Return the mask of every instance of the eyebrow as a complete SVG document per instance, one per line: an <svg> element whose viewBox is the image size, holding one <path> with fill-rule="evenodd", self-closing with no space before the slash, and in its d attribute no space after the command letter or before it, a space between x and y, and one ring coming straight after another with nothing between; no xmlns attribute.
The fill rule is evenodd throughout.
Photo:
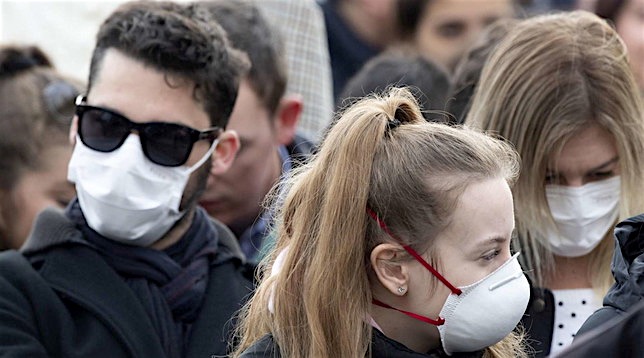
<svg viewBox="0 0 644 358"><path fill-rule="evenodd" d="M589 170L588 172L592 172L597 171L603 169L608 166L615 163L619 160L619 156L615 156L615 157L600 165Z"/></svg>
<svg viewBox="0 0 644 358"><path fill-rule="evenodd" d="M489 238L477 245L478 248L495 245L498 244L502 244L508 241L508 238L503 237L499 236L495 236Z"/></svg>
<svg viewBox="0 0 644 358"><path fill-rule="evenodd" d="M602 169L619 161L619 156L616 156L599 165L588 170L586 173L589 173L601 170ZM552 174L558 174L555 170L549 169L547 169L547 174L551 175Z"/></svg>

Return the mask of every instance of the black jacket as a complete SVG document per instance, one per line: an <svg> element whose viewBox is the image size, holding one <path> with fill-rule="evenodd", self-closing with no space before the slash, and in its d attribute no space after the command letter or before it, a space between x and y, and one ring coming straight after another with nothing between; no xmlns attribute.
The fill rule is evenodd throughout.
<svg viewBox="0 0 644 358"><path fill-rule="evenodd" d="M612 319L582 335L578 335L573 342L573 344L559 354L558 358L614 357L625 358L631 357L636 358L644 357L644 302L641 302L628 312L616 316Z"/></svg>
<svg viewBox="0 0 644 358"><path fill-rule="evenodd" d="M525 313L520 322L526 333L526 339L531 348L531 357L540 358L549 356L554 330L554 323L555 305L553 293L549 289L531 286L530 300Z"/></svg>
<svg viewBox="0 0 644 358"><path fill-rule="evenodd" d="M589 317L579 330L576 338L605 323L616 317L623 315L640 302L644 295L644 213L640 215L627 219L617 225L615 231L616 243L611 270L615 279L615 283L604 297L603 306Z"/></svg>
<svg viewBox="0 0 644 358"><path fill-rule="evenodd" d="M0 252L0 357L163 357L164 353L159 339L139 299L121 278L82 237L80 232L59 210L47 209L37 218L32 235L20 253L15 251ZM222 224L215 223L219 236L218 252L210 271L207 292L199 316L193 324L186 357L213 357L226 354L232 326L231 318L252 290L244 260L233 236Z"/></svg>
<svg viewBox="0 0 644 358"><path fill-rule="evenodd" d="M372 358L432 358L449 357L439 349L425 354L419 353L411 350L402 344L387 337L377 329L373 329L372 342L371 341ZM266 335L246 350L241 356L241 358L281 358L278 346L271 335ZM467 358L479 358L483 356L483 351L471 353L455 353L450 357Z"/></svg>

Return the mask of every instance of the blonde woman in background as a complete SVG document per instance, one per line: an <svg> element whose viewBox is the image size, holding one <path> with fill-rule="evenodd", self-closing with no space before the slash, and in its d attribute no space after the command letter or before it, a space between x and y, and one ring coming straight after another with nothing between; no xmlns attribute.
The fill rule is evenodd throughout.
<svg viewBox="0 0 644 358"><path fill-rule="evenodd" d="M624 45L614 30L604 21L589 13L579 11L538 17L523 21L513 28L491 55L484 70L465 124L498 134L514 144L522 159L521 174L513 191L516 210L516 248L522 252L523 267L530 273L534 287L529 307L523 323L538 357L553 355L571 342L576 332L587 317L601 305L601 298L613 282L610 266L614 243L612 229L618 220L644 211L644 193L640 188L644 175L644 117L636 83L630 70Z"/></svg>
<svg viewBox="0 0 644 358"><path fill-rule="evenodd" d="M313 161L299 170L292 179L280 216L277 247L268 264L263 267L263 281L242 315L240 330L240 346L234 357L354 357L440 357L453 354L460 357L523 357L522 335L513 332L529 300L529 286L515 255L510 254L510 241L514 223L510 185L517 174L518 157L507 144L477 132L426 122L410 92L405 89L394 89L384 97L368 98L349 108L330 131Z"/></svg>

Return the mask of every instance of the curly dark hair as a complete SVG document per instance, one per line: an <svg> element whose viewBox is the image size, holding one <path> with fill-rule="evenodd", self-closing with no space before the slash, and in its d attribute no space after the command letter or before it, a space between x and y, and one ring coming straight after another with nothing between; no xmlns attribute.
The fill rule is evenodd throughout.
<svg viewBox="0 0 644 358"><path fill-rule="evenodd" d="M108 49L115 49L128 56L170 76L177 76L191 81L194 85L195 100L202 104L205 111L209 116L213 126L226 127L236 99L240 77L248 67L245 57L229 46L225 33L211 18L207 11L197 4L186 5L169 2L155 2L137 1L124 4L115 10L102 24L97 35L96 46L92 55L88 85L88 92L92 87L100 70L102 61Z"/></svg>

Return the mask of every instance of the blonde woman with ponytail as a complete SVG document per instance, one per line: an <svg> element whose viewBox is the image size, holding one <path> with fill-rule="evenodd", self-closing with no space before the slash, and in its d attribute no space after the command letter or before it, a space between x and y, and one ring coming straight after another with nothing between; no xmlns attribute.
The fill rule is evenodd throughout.
<svg viewBox="0 0 644 358"><path fill-rule="evenodd" d="M505 143L474 131L425 122L411 93L405 89L394 89L384 96L364 99L347 110L330 131L313 160L293 175L279 216L277 247L262 268L262 280L256 293L243 310L237 338L240 344L233 357L341 357L345 358L380 357L521 357L525 355L521 334L515 328L525 310L529 297L529 286L516 257L510 251L510 241L514 226L513 202L510 187L517 174L518 160L516 153Z"/></svg>
<svg viewBox="0 0 644 358"><path fill-rule="evenodd" d="M640 189L644 174L644 114L637 86L630 69L624 44L610 25L593 14L580 11L537 17L519 22L506 36L490 56L484 68L465 125L495 133L514 144L522 159L521 174L514 188L517 233L515 248L522 252L521 258L534 286L530 305L523 323L538 358L552 355L569 345L582 324L602 303L602 298L614 281L611 275L611 259L615 242L612 230L618 221L644 211L644 192Z"/></svg>

